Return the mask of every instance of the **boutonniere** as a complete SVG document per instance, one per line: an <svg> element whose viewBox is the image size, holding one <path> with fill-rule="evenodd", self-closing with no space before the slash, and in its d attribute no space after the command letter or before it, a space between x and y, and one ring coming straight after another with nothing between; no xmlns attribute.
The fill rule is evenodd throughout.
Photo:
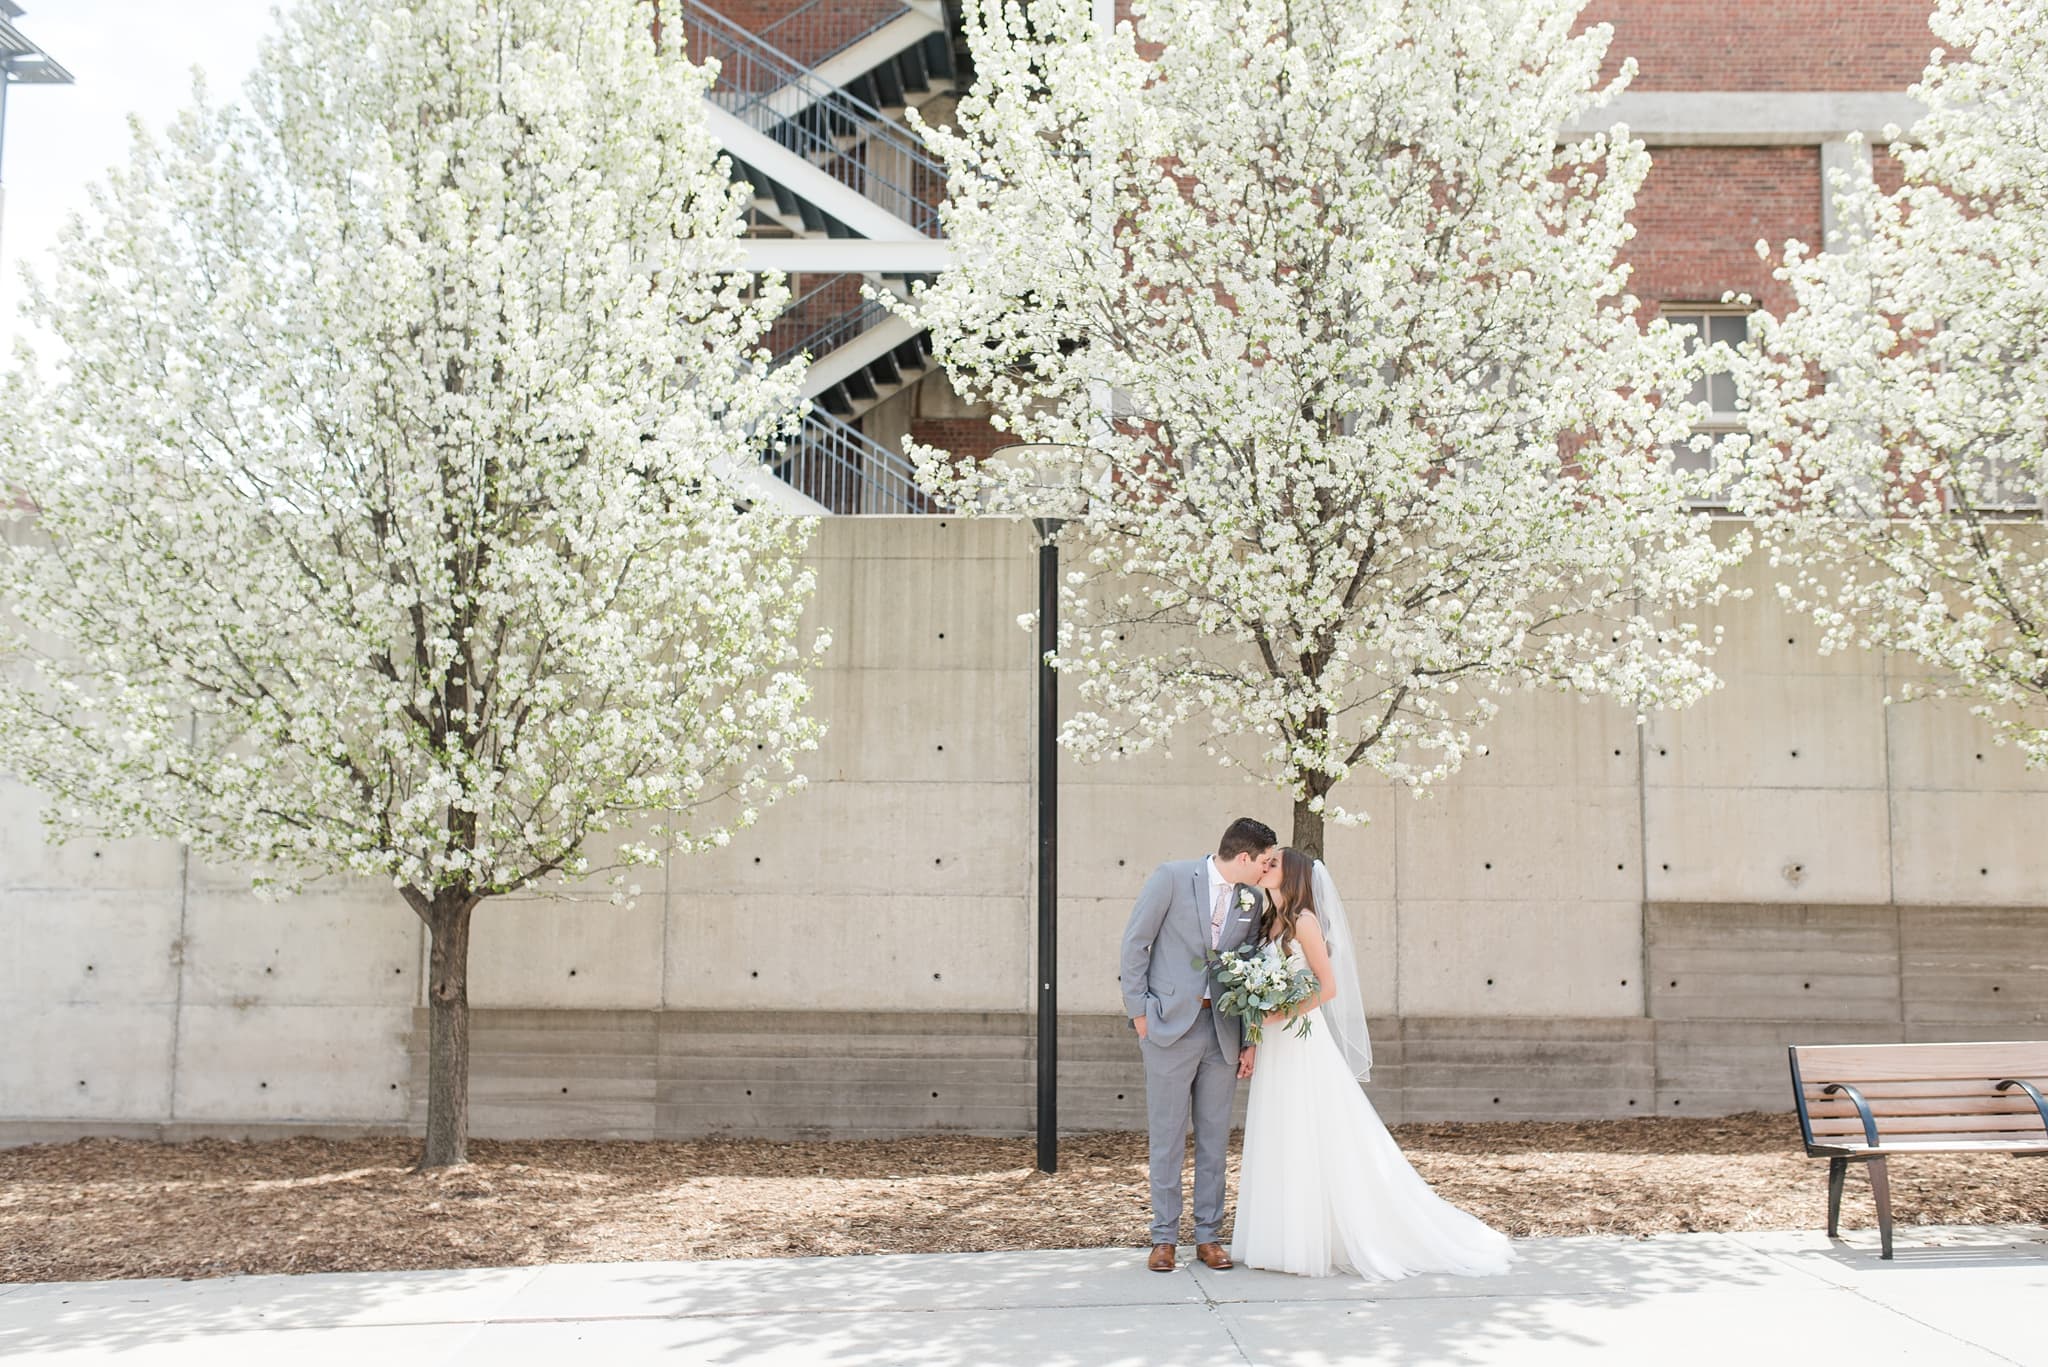
<svg viewBox="0 0 2048 1367"><path fill-rule="evenodd" d="M1239 905L1242 910L1249 912L1256 906L1256 897L1249 888L1239 888Z"/></svg>

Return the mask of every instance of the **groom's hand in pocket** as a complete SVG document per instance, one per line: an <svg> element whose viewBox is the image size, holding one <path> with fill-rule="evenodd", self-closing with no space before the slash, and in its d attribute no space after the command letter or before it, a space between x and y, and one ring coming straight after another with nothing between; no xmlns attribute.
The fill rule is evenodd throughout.
<svg viewBox="0 0 2048 1367"><path fill-rule="evenodd" d="M1135 1032L1141 1041L1145 1040L1148 1035L1148 1019L1144 1016L1132 1017Z"/></svg>
<svg viewBox="0 0 2048 1367"><path fill-rule="evenodd" d="M1237 1076L1241 1080L1248 1079L1253 1075L1256 1051L1256 1046L1249 1046L1242 1049L1240 1053Z"/></svg>

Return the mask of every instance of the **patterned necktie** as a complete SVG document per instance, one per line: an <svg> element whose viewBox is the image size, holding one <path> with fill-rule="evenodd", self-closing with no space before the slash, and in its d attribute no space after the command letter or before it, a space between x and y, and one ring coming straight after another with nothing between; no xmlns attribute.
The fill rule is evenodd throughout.
<svg viewBox="0 0 2048 1367"><path fill-rule="evenodd" d="M1212 948L1220 948L1220 939L1228 905L1231 887L1226 884L1219 887L1212 915L1211 932Z"/></svg>

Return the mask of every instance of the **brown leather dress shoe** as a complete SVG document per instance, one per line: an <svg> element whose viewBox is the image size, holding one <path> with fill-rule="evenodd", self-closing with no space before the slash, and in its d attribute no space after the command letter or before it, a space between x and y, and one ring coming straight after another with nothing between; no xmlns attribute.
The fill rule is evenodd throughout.
<svg viewBox="0 0 2048 1367"><path fill-rule="evenodd" d="M1148 1269L1157 1272L1171 1272L1175 1269L1176 1247L1168 1242L1153 1246L1147 1263Z"/></svg>
<svg viewBox="0 0 2048 1367"><path fill-rule="evenodd" d="M1196 1247L1196 1256L1203 1264L1212 1270L1220 1271L1232 1269L1234 1263L1221 1243L1202 1243Z"/></svg>

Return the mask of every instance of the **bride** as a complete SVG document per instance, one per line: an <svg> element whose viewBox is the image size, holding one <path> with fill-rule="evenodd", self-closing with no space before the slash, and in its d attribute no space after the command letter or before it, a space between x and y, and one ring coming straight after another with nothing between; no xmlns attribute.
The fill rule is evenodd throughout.
<svg viewBox="0 0 2048 1367"><path fill-rule="evenodd" d="M1357 991L1355 944L1330 875L1321 863L1289 847L1260 883L1270 892L1262 938L1280 943L1293 968L1308 967L1321 986L1314 997L1264 1019L1245 1123L1232 1259L1248 1266L1321 1277L1340 1270L1383 1281L1431 1271L1475 1275L1503 1272L1514 1258L1507 1238L1438 1197L1406 1161L1359 1084L1370 1069L1371 1051ZM1302 1015L1312 1024L1306 1038L1294 1033Z"/></svg>

